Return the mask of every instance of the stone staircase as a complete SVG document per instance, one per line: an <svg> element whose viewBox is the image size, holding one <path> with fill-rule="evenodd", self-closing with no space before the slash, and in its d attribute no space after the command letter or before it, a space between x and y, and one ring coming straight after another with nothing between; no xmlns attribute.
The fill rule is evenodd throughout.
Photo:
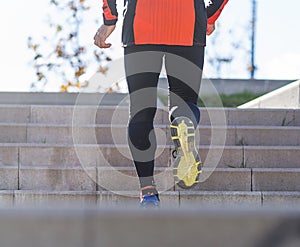
<svg viewBox="0 0 300 247"><path fill-rule="evenodd" d="M128 115L128 107L104 106L100 107L90 106L29 105L0 105L0 203L2 207L67 205L92 206L138 206L138 182L126 143L126 126ZM198 133L200 137L199 150L205 167L202 181L191 190L182 190L173 183L171 154L172 148L169 136L168 115L164 109L159 109L155 121L158 139L156 166L156 177L158 188L161 193L162 208L195 207L248 207L252 208L275 207L300 207L300 110L274 109L202 109L202 118ZM226 140L222 137L226 132ZM215 134L212 140L212 130ZM220 155L220 159L213 159ZM209 161L209 155L213 158Z"/></svg>
<svg viewBox="0 0 300 247"><path fill-rule="evenodd" d="M199 151L205 166L201 183L191 190L183 190L174 185L171 166L172 160L171 156L172 146L169 138L168 115L164 109L159 109L155 120L158 143L156 166L156 181L161 194L162 209L155 211L147 211L137 210L139 198L138 181L130 157L126 143L126 126L128 115L128 107L103 106L99 107L84 105L79 106L65 105L0 105L0 231L1 247L51 247L55 246L74 247L116 247L189 246L218 247L225 246L258 247L262 246L293 247L299 246L300 192L300 110L274 109L202 109L202 118L198 133Z"/></svg>

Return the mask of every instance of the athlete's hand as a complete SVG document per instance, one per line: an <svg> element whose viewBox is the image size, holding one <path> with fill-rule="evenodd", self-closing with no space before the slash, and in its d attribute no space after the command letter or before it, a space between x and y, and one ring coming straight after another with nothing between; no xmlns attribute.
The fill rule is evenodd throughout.
<svg viewBox="0 0 300 247"><path fill-rule="evenodd" d="M215 24L207 24L207 29L206 33L207 35L211 35L215 30Z"/></svg>
<svg viewBox="0 0 300 247"><path fill-rule="evenodd" d="M111 47L111 45L110 43L106 43L106 40L114 30L116 26L114 25L106 26L108 25L102 25L97 31L97 32L94 37L94 44L99 47L102 48L107 48Z"/></svg>

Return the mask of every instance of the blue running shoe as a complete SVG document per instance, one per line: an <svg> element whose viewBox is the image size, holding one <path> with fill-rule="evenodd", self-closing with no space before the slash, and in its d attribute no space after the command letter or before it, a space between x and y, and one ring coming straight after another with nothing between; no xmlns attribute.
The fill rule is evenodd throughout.
<svg viewBox="0 0 300 247"><path fill-rule="evenodd" d="M160 206L160 201L157 195L143 195L141 198L140 204L140 208L146 208L144 209L151 208L159 208Z"/></svg>

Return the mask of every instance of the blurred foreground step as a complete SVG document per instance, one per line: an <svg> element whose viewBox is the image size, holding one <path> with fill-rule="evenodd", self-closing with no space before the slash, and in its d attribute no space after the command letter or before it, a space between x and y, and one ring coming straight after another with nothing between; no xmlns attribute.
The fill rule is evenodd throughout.
<svg viewBox="0 0 300 247"><path fill-rule="evenodd" d="M258 247L275 246L284 247L288 246L295 247L300 245L299 235L300 211L280 210L227 210L183 209L147 211L132 209L77 209L27 210L0 210L0 229L1 245L7 247L51 247L55 246L72 247L97 247L101 246L110 247L122 246L127 247L150 247L154 246L175 247L187 246L216 247L230 246L241 247Z"/></svg>

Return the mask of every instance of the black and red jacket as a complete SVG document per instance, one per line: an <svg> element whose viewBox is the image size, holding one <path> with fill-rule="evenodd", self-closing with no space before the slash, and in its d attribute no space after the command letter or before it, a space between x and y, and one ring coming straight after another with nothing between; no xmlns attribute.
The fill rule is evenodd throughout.
<svg viewBox="0 0 300 247"><path fill-rule="evenodd" d="M133 44L155 44L178 45L190 46L195 45L206 45L206 35L207 23L212 24L217 20L228 0L211 0L212 4L209 7L205 8L204 0L125 0L125 12L122 34L122 42L125 46ZM115 25L118 19L118 15L116 5L116 0L103 0L103 16L105 25Z"/></svg>

